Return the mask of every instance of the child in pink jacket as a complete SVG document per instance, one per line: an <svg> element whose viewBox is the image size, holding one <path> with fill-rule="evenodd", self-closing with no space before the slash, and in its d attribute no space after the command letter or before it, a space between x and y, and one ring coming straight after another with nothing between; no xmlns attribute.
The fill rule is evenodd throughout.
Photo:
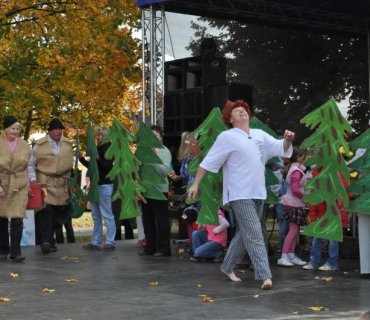
<svg viewBox="0 0 370 320"><path fill-rule="evenodd" d="M227 228L229 227L229 223L226 219L223 212L220 208L218 211L219 222L219 226L211 225L199 225L197 230L192 233L192 243L194 255L189 259L192 261L201 261L207 259L214 259L214 261L219 262L223 260L223 251L227 244Z"/></svg>

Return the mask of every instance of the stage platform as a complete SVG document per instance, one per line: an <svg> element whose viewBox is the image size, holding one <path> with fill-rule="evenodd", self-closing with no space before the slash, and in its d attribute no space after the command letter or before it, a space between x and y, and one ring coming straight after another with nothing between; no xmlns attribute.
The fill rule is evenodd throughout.
<svg viewBox="0 0 370 320"><path fill-rule="evenodd" d="M370 308L370 280L359 279L359 259L340 259L340 271L331 272L304 270L299 267L285 268L277 265L278 254L270 258L274 287L269 291L260 290L261 281L255 281L253 272L246 269L236 269L236 273L243 281L238 283L230 281L219 269L221 263L211 262L191 262L186 252L178 252L180 248L172 243L172 256L163 258L137 256L136 240L117 241L116 250L111 252L87 251L82 249L83 243L66 244L58 245L58 252L43 256L38 246L22 247L26 260L22 263L0 260L0 298L9 298L10 302L0 302L0 319L18 320L31 319L39 320L132 319L251 319L357 319L361 312ZM307 308L323 306L323 311L315 312ZM203 302L203 295L208 296L214 302ZM331 281L324 281L323 277L332 277ZM42 293L45 288L53 291L49 293ZM74 279L78 282L67 282ZM12 277L12 273L19 276Z"/></svg>

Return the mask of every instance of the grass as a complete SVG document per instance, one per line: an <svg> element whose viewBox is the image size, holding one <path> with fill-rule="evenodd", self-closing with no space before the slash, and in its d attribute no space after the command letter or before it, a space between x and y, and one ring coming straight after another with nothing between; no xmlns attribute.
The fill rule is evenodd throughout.
<svg viewBox="0 0 370 320"><path fill-rule="evenodd" d="M76 219L72 219L72 223L73 227L93 227L93 221L91 217L91 212L84 212L84 213L81 217Z"/></svg>

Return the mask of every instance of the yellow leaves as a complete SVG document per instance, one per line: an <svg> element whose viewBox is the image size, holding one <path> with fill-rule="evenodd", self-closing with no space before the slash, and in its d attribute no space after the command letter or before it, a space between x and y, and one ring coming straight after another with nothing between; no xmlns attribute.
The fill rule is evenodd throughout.
<svg viewBox="0 0 370 320"><path fill-rule="evenodd" d="M158 286L159 283L157 282L149 282L149 285L152 286Z"/></svg>
<svg viewBox="0 0 370 320"><path fill-rule="evenodd" d="M324 277L320 279L323 281L329 282L333 280L333 277Z"/></svg>
<svg viewBox="0 0 370 320"><path fill-rule="evenodd" d="M246 271L241 269L240 269L235 272L237 273L241 273L242 274L246 273Z"/></svg>
<svg viewBox="0 0 370 320"><path fill-rule="evenodd" d="M10 273L10 276L14 278L18 278L19 276L19 274L17 273Z"/></svg>
<svg viewBox="0 0 370 320"><path fill-rule="evenodd" d="M9 298L1 297L0 298L0 302L10 302L11 300Z"/></svg>
<svg viewBox="0 0 370 320"><path fill-rule="evenodd" d="M184 253L185 252L184 248L179 248L178 253Z"/></svg>
<svg viewBox="0 0 370 320"><path fill-rule="evenodd" d="M64 281L71 283L76 283L79 281L76 279L67 279Z"/></svg>
<svg viewBox="0 0 370 320"><path fill-rule="evenodd" d="M333 280L333 277L320 277L322 278L318 277L315 277L316 280L319 280L329 282Z"/></svg>
<svg viewBox="0 0 370 320"><path fill-rule="evenodd" d="M198 295L198 297L201 297L204 303L205 302L214 302L214 301L210 296L204 295Z"/></svg>
<svg viewBox="0 0 370 320"><path fill-rule="evenodd" d="M42 291L42 293L51 293L55 292L55 289L44 288Z"/></svg>
<svg viewBox="0 0 370 320"><path fill-rule="evenodd" d="M197 285L200 289L202 286L201 284L197 284Z"/></svg>
<svg viewBox="0 0 370 320"><path fill-rule="evenodd" d="M318 312L325 310L325 311L329 311L329 309L322 306L310 306L312 307L307 307L308 309L313 311Z"/></svg>
<svg viewBox="0 0 370 320"><path fill-rule="evenodd" d="M60 259L62 260L75 260L73 261L78 262L77 259L78 261L78 257L75 257L71 256L73 257L65 256Z"/></svg>
<svg viewBox="0 0 370 320"><path fill-rule="evenodd" d="M354 171L350 173L350 177L353 178L357 178L358 174L358 172L356 171Z"/></svg>

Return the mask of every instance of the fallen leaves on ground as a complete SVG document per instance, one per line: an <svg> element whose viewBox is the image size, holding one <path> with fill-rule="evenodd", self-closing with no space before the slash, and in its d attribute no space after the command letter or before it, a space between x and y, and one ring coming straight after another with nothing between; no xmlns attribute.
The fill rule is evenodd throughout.
<svg viewBox="0 0 370 320"><path fill-rule="evenodd" d="M75 283L79 281L76 279L67 279L65 280L66 282Z"/></svg>
<svg viewBox="0 0 370 320"><path fill-rule="evenodd" d="M10 276L14 278L20 277L19 276L19 274L17 273L10 273Z"/></svg>
<svg viewBox="0 0 370 320"><path fill-rule="evenodd" d="M42 291L44 293L50 293L55 292L55 289L44 288Z"/></svg>
<svg viewBox="0 0 370 320"><path fill-rule="evenodd" d="M315 277L316 280L319 280L329 282L333 280L333 277L320 277L322 278L318 277Z"/></svg>
<svg viewBox="0 0 370 320"><path fill-rule="evenodd" d="M152 286L156 286L160 283L156 282L149 282L149 285Z"/></svg>
<svg viewBox="0 0 370 320"><path fill-rule="evenodd" d="M201 284L197 284L197 285L199 288L203 286Z"/></svg>
<svg viewBox="0 0 370 320"><path fill-rule="evenodd" d="M214 301L210 296L204 295L199 295L197 296L202 298L204 302L213 302Z"/></svg>
<svg viewBox="0 0 370 320"><path fill-rule="evenodd" d="M10 299L9 298L1 297L0 298L0 302L10 302Z"/></svg>
<svg viewBox="0 0 370 320"><path fill-rule="evenodd" d="M65 256L60 259L62 260L78 260L78 257L75 257L71 256L73 257Z"/></svg>
<svg viewBox="0 0 370 320"><path fill-rule="evenodd" d="M179 248L178 253L184 253L185 252L184 248Z"/></svg>
<svg viewBox="0 0 370 320"><path fill-rule="evenodd" d="M308 309L314 311L318 312L323 310L326 309L322 306L318 306L320 307L307 307Z"/></svg>

